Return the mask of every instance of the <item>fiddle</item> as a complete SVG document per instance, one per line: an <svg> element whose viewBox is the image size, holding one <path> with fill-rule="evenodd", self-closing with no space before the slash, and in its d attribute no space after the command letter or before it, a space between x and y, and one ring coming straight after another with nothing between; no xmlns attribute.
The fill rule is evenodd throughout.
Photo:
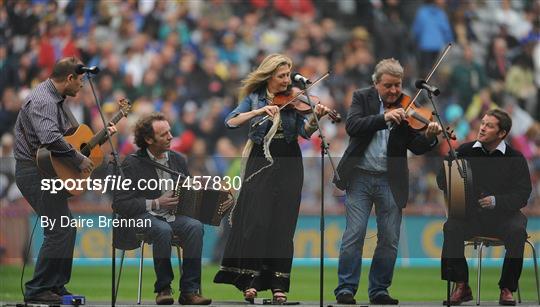
<svg viewBox="0 0 540 307"><path fill-rule="evenodd" d="M401 98L388 108L391 110L401 108L405 109L408 124L412 129L420 131L426 129L429 124L433 121L433 112L429 109L425 107L419 107L412 101L410 96L402 93ZM446 129L449 136L452 140L457 140L453 130L452 131L449 126Z"/></svg>
<svg viewBox="0 0 540 307"><path fill-rule="evenodd" d="M312 113L312 109L309 103L308 98L303 91L296 87L292 87L286 91L281 93L276 94L270 105L275 105L281 108L293 109L298 112L302 114L307 114ZM332 123L337 123L341 122L341 115L335 110L331 110L328 114L332 121ZM312 103L316 105L321 103L319 97L313 95L309 95L309 99Z"/></svg>
<svg viewBox="0 0 540 307"><path fill-rule="evenodd" d="M283 93L276 94L276 95L270 105L275 105L279 107L279 111L286 107L289 108L293 108L299 112L305 114L312 112L312 109L309 103L307 96L305 94L306 91L330 75L328 71L327 73L321 77L314 82L307 88L303 90L293 87ZM341 118L340 114L333 110L329 113L328 113L332 120L332 123L340 122ZM257 127L270 118L270 116L266 115L260 120L252 125L252 127ZM312 103L316 104L320 103L320 99L316 96L309 95L309 100L312 100Z"/></svg>

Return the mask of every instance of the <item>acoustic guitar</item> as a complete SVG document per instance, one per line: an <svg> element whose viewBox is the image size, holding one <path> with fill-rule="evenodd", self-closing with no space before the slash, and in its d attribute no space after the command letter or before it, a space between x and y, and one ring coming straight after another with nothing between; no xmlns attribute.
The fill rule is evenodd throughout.
<svg viewBox="0 0 540 307"><path fill-rule="evenodd" d="M96 134L86 125L82 124L78 126L70 128L64 135L64 140L72 146L73 148L92 160L94 167L101 165L104 155L100 146L108 137L106 127L101 130ZM89 177L92 173L83 173L75 166L66 162L65 157L60 156L56 156L44 146L38 148L36 155L37 166L44 176L50 178L57 178L62 180L73 179L77 182L78 178L83 180ZM131 107L130 103L127 99L123 98L119 101L120 107L120 111L109 121L114 124L118 123L123 117L127 117ZM83 193L87 184L80 184L81 189L77 189L77 185L72 189L65 188L70 194L75 196Z"/></svg>

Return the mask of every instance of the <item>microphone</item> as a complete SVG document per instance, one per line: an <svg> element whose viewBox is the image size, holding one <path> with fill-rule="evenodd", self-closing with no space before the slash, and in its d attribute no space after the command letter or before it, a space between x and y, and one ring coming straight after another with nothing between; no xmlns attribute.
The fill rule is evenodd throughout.
<svg viewBox="0 0 540 307"><path fill-rule="evenodd" d="M96 66L86 67L84 65L80 64L76 67L76 73L80 75L86 73L95 74L99 73L100 69Z"/></svg>
<svg viewBox="0 0 540 307"><path fill-rule="evenodd" d="M293 73L292 78L294 81L299 82L306 84L311 84L312 82L310 80L299 73L295 72L297 73Z"/></svg>
<svg viewBox="0 0 540 307"><path fill-rule="evenodd" d="M417 80L416 79L415 86L418 89L424 89L436 96L437 96L440 94L440 90L436 87L428 84L425 80L419 80L421 79Z"/></svg>

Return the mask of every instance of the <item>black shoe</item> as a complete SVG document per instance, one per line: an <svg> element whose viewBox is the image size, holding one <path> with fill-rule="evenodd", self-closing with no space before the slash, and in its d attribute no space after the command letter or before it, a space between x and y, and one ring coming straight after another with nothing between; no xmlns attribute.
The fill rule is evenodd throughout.
<svg viewBox="0 0 540 307"><path fill-rule="evenodd" d="M25 303L41 304L56 305L60 305L62 302L62 297L55 293L49 290L47 290L33 296L24 298Z"/></svg>
<svg viewBox="0 0 540 307"><path fill-rule="evenodd" d="M67 295L74 295L64 287L57 289L50 290L54 293L62 297L62 296Z"/></svg>
<svg viewBox="0 0 540 307"><path fill-rule="evenodd" d="M356 304L356 300L354 298L353 294L346 292L348 293L342 293L337 295L336 300L337 300L337 304L341 304L352 305Z"/></svg>
<svg viewBox="0 0 540 307"><path fill-rule="evenodd" d="M377 296L372 299L370 299L370 303L372 304L379 305L395 305L399 304L399 301L398 300L391 297L387 294L383 294Z"/></svg>

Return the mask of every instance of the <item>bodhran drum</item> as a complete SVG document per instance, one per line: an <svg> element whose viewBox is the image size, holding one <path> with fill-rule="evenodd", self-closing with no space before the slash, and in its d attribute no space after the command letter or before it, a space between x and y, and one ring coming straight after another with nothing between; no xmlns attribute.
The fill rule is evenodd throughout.
<svg viewBox="0 0 540 307"><path fill-rule="evenodd" d="M446 183L445 190L446 212L447 217L450 218L464 219L466 216L467 208L472 208L474 205L473 180L472 168L471 170L469 163L464 159L459 159L452 161L451 166L448 160L443 161Z"/></svg>

